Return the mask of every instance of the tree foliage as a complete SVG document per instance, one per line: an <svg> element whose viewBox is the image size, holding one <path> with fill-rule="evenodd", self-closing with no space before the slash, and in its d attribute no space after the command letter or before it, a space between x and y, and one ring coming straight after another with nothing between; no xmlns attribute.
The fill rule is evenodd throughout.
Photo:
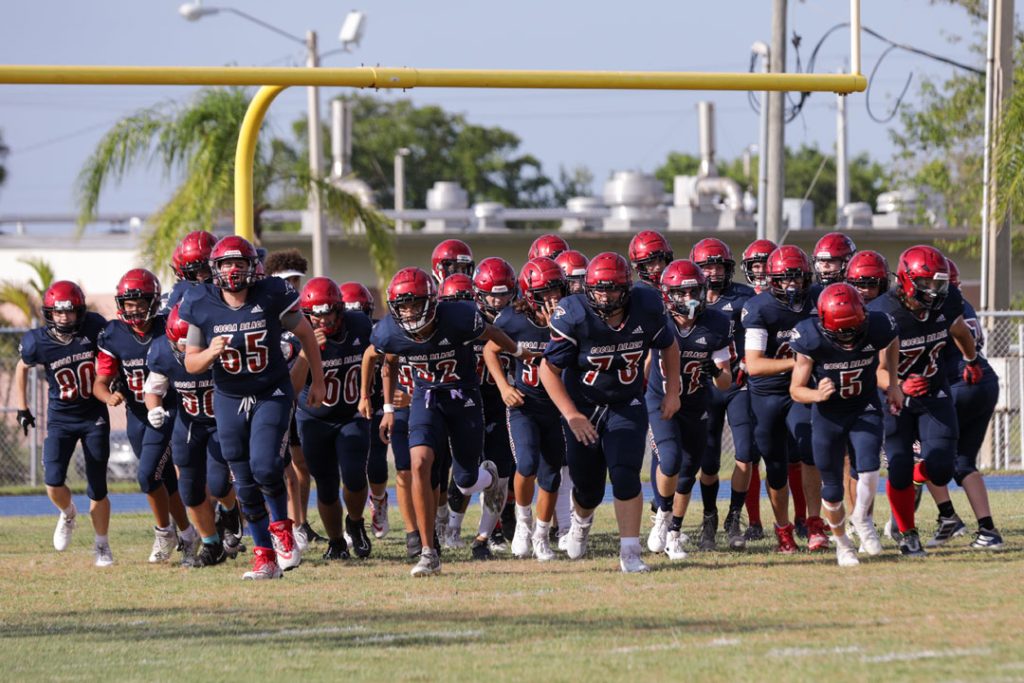
<svg viewBox="0 0 1024 683"><path fill-rule="evenodd" d="M0 281L0 303L12 304L17 307L24 317L26 322L42 319L41 308L43 297L46 291L56 278L53 268L46 259L32 257L18 260L27 265L33 270L32 277L26 282L20 282L8 279Z"/></svg>
<svg viewBox="0 0 1024 683"><path fill-rule="evenodd" d="M813 203L815 222L821 226L835 225L837 220L836 191L836 168L834 156L825 154L816 148L804 145L795 151L787 148L785 152L785 197L803 198L806 194ZM885 169L866 154L861 154L849 160L850 202L866 202L874 206L878 195L887 185L888 179ZM699 157L686 153L671 152L664 163L654 173L664 184L667 191L671 191L675 175L697 175L700 165ZM745 173L743 157L717 163L719 175L733 179L742 187L756 194L758 178L758 158L754 155L750 160L750 174Z"/></svg>

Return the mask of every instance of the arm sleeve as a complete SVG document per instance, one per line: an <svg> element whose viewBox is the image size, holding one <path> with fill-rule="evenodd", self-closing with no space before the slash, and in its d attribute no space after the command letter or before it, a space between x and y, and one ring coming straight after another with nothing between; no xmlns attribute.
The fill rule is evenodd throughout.
<svg viewBox="0 0 1024 683"><path fill-rule="evenodd" d="M145 381L143 389L144 393L150 393L162 397L166 396L169 385L169 381L167 377L156 372L151 371Z"/></svg>
<svg viewBox="0 0 1024 683"><path fill-rule="evenodd" d="M765 351L767 347L768 333L767 329L757 328L747 328L745 331L745 349L752 350Z"/></svg>
<svg viewBox="0 0 1024 683"><path fill-rule="evenodd" d="M201 328L195 325L190 324L186 340L186 344L189 346L201 348L205 348L207 344L205 337Z"/></svg>
<svg viewBox="0 0 1024 683"><path fill-rule="evenodd" d="M716 364L729 364L731 361L732 355L729 345L713 352L712 359Z"/></svg>

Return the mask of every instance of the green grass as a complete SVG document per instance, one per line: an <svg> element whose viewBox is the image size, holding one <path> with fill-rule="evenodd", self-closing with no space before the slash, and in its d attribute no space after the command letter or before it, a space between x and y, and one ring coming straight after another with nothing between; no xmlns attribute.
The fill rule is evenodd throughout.
<svg viewBox="0 0 1024 683"><path fill-rule="evenodd" d="M884 555L851 570L839 570L831 553L778 558L765 540L743 553L694 553L685 564L647 555L652 574L628 576L620 574L610 505L600 508L589 559L577 563L500 560L483 565L468 561L468 550L444 553L444 574L429 580L410 579L401 530L375 545L373 559L331 564L312 558L281 581L253 584L239 581L246 559L203 571L147 565L151 520L144 515L115 515L111 537L117 565L105 571L91 567L89 522L83 517L70 551L60 556L49 548L53 517L0 518L0 640L7 677L13 680L59 679L152 680L283 678L290 680L665 680L669 679L838 681L894 678L919 680L1020 679L1024 674L1024 580L1024 521L1020 494L993 494L996 519L1009 543L1006 551L988 554L971 551L963 537L921 561L900 561L889 541ZM934 506L927 501L922 508L924 534L934 530ZM970 511L961 493L953 499L965 520ZM886 512L884 499L879 499L879 521Z"/></svg>

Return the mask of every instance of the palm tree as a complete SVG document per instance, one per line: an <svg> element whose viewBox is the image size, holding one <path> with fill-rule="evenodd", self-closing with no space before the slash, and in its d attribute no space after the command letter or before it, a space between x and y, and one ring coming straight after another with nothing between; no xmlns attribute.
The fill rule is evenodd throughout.
<svg viewBox="0 0 1024 683"><path fill-rule="evenodd" d="M109 182L118 183L141 164L159 163L167 176L176 175L184 178L167 203L157 211L144 235L143 258L151 268L165 272L174 246L189 230L210 229L216 218L232 212L234 159L240 129L251 95L244 88L204 88L186 104L170 102L134 112L116 123L105 135L81 170L77 183L80 228L94 218L101 192ZM274 199L308 193L311 184L309 174L298 167L300 156L279 139L258 142L253 182L255 233L258 242L261 234L260 214L274 205ZM395 267L392 226L380 212L362 206L355 197L318 178L322 204L328 216L340 222L348 232L357 222L365 227L371 258L381 284L389 279Z"/></svg>
<svg viewBox="0 0 1024 683"><path fill-rule="evenodd" d="M26 323L30 324L41 319L41 307L44 294L55 279L55 274L51 266L44 258L25 258L18 261L29 266L33 271L33 277L24 283L8 280L0 281L0 303L11 304L17 307L23 315Z"/></svg>

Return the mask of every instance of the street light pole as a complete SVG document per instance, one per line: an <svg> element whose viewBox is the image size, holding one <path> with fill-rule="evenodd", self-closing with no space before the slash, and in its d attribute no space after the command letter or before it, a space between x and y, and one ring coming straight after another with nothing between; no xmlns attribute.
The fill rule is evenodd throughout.
<svg viewBox="0 0 1024 683"><path fill-rule="evenodd" d="M318 182L322 177L322 160L319 91L316 86L307 87L308 113L307 123L308 127L309 161L311 180L308 197L308 209L310 216L312 235L312 262L314 276L326 276L328 266L328 245L321 207ZM307 67L314 68L319 66L317 35L315 31L308 31L306 35L307 59Z"/></svg>

